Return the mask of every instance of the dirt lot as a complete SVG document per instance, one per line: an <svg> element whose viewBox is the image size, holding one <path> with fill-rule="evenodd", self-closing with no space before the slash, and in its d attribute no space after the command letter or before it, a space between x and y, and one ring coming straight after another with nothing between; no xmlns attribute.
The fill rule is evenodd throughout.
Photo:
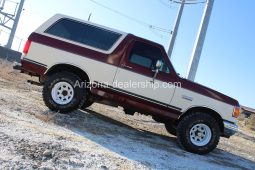
<svg viewBox="0 0 255 170"><path fill-rule="evenodd" d="M10 64L0 59L0 165L0 169L101 169L105 170L110 169L189 169L255 169L255 132L250 130L241 122L242 125L239 133L230 139L226 139L222 138L217 149L208 155L202 156L189 153L182 150L177 146L175 137L167 134L163 124L159 124L154 121L148 116L139 115L131 116L125 115L120 108L114 108L98 104L93 105L85 111L78 110L68 115L62 115L48 110L43 103L41 95L41 87L31 85L25 82L29 77L12 70Z"/></svg>

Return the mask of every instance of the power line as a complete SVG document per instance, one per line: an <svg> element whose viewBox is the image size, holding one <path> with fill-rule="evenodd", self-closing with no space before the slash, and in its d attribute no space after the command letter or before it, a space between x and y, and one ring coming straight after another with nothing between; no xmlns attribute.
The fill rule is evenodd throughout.
<svg viewBox="0 0 255 170"><path fill-rule="evenodd" d="M152 29L150 29L151 33L152 33L159 38L163 40L168 40L168 36L164 35L163 35L157 31Z"/></svg>
<svg viewBox="0 0 255 170"><path fill-rule="evenodd" d="M10 34L10 32L8 32L2 29L0 29L0 32L2 32L6 34ZM15 35L15 38L22 40L24 40L24 39L19 37Z"/></svg>
<svg viewBox="0 0 255 170"><path fill-rule="evenodd" d="M150 24L135 18L127 15L116 10L109 7L94 0L89 0L93 3L106 9L119 15L129 19L139 24L147 27L151 29L157 30L163 32L171 34L172 32L172 31L167 29L156 26Z"/></svg>
<svg viewBox="0 0 255 170"><path fill-rule="evenodd" d="M166 7L170 9L173 9L174 7L174 6L168 3L164 2L164 0L159 0L160 3ZM169 0L167 0L167 1L168 1Z"/></svg>
<svg viewBox="0 0 255 170"><path fill-rule="evenodd" d="M205 3L208 1L206 0L202 0L204 1L198 0L185 0L185 5L189 4L187 5L200 4ZM168 0L173 3L181 4L183 0Z"/></svg>

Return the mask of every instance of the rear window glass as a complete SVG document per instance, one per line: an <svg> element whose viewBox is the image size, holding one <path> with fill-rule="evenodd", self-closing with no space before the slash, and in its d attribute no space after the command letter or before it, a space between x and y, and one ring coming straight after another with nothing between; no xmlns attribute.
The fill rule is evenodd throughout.
<svg viewBox="0 0 255 170"><path fill-rule="evenodd" d="M47 30L45 32L49 34L63 38L83 44L100 49L108 51L116 42L120 37L122 35L105 29L79 22L68 19L62 19L56 23Z"/></svg>

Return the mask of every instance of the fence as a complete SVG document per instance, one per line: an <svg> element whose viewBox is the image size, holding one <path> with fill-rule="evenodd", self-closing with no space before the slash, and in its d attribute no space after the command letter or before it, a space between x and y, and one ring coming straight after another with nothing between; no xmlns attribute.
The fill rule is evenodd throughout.
<svg viewBox="0 0 255 170"><path fill-rule="evenodd" d="M20 62L20 60L22 53L12 50L8 49L4 47L0 46L0 58L13 62L12 61Z"/></svg>
<svg viewBox="0 0 255 170"><path fill-rule="evenodd" d="M12 50L21 52L26 42L25 40L16 36L14 36L14 38L12 46ZM5 30L1 29L0 32L0 46L4 46L3 47L7 44L10 34L11 33L6 32Z"/></svg>

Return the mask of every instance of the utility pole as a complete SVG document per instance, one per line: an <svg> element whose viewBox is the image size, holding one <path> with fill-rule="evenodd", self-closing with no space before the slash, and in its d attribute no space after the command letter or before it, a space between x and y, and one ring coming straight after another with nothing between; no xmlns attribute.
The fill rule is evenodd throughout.
<svg viewBox="0 0 255 170"><path fill-rule="evenodd" d="M214 3L214 0L207 0L206 6L204 10L203 18L202 19L197 37L192 54L189 66L188 68L187 77L189 80L194 81L195 79L196 74L200 59L204 43L207 31L208 26L209 24L210 18L212 11Z"/></svg>
<svg viewBox="0 0 255 170"><path fill-rule="evenodd" d="M25 0L20 0L20 2L16 16L13 22L13 27L12 25L11 33L10 33L8 42L6 46L7 48L11 49L14 38L17 28L21 14L21 12L22 12Z"/></svg>
<svg viewBox="0 0 255 170"><path fill-rule="evenodd" d="M0 10L2 10L4 6L5 2L5 0L0 0Z"/></svg>
<svg viewBox="0 0 255 170"><path fill-rule="evenodd" d="M185 2L185 0L182 0L180 4L180 5L177 16L175 23L174 28L172 32L172 35L168 49L168 55L169 59L171 59L173 50L175 43L178 32L179 27L180 23L184 8Z"/></svg>

